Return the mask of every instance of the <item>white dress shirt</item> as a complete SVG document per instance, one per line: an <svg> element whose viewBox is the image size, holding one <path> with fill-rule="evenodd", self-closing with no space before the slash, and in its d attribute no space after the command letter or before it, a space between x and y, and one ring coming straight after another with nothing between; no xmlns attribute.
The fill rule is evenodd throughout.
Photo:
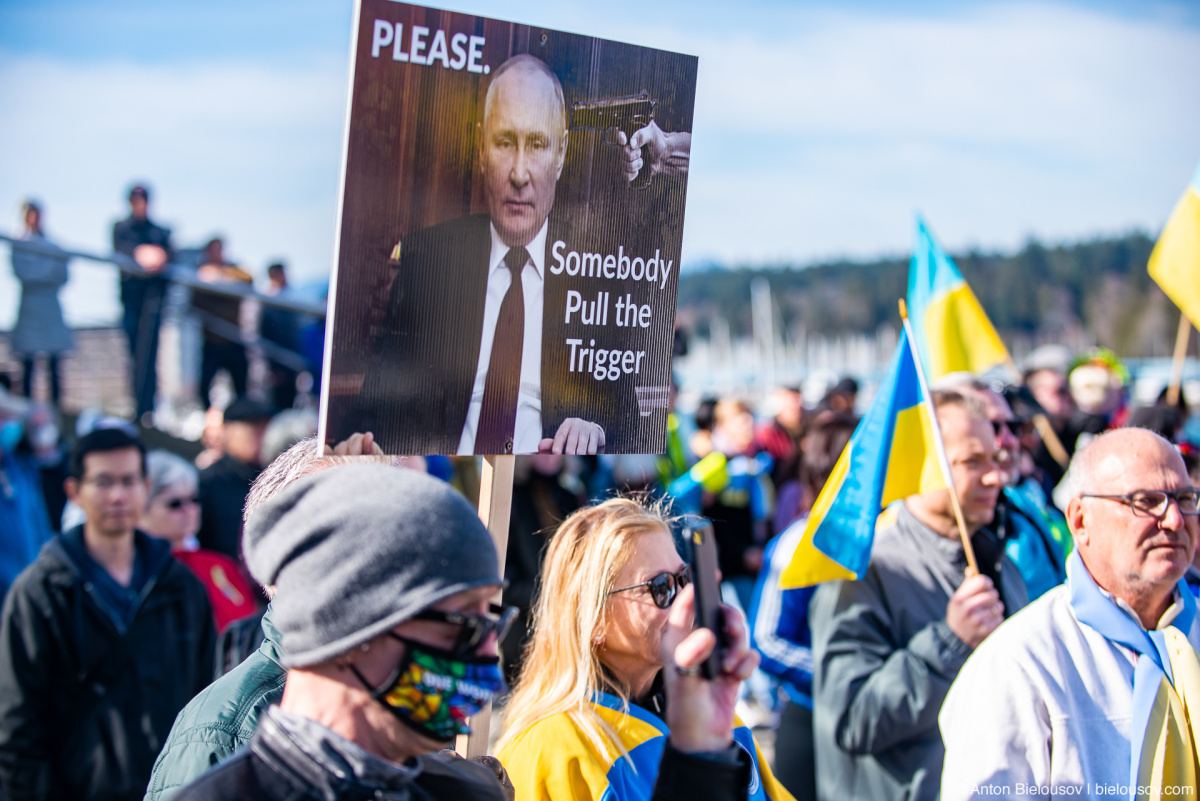
<svg viewBox="0 0 1200 801"><path fill-rule="evenodd" d="M526 247L530 257L521 272L525 311L520 380L513 446L513 453L536 453L542 437L540 398L544 264L548 222L544 222L540 230ZM510 248L501 240L495 227L490 225L491 247L479 358L469 407L458 449L460 456L473 454L495 331L502 302L511 284L512 274L503 262Z"/></svg>

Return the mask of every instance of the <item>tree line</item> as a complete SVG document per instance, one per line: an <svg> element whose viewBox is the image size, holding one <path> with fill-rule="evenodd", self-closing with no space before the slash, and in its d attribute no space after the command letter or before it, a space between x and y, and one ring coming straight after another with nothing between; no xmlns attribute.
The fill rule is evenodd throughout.
<svg viewBox="0 0 1200 801"><path fill-rule="evenodd" d="M970 252L951 254L1005 341L1084 343L1102 344L1127 357L1170 355L1179 316L1177 310L1147 275L1147 261L1155 242L1143 232L1052 246L1031 240L1016 254ZM776 323L784 337L873 333L882 325L898 326L897 299L906 296L909 261L906 257L859 261L844 260L806 266L788 265L728 268L718 264L681 274L678 305L681 324L692 333L706 337L715 319L724 318L732 336L748 336L752 333L751 284L760 277L770 283Z"/></svg>

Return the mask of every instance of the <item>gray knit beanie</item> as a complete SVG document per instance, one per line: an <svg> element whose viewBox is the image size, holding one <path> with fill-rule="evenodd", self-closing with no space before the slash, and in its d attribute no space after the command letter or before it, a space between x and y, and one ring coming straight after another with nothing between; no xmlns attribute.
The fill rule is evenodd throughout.
<svg viewBox="0 0 1200 801"><path fill-rule="evenodd" d="M327 469L299 481L261 506L248 522L243 540L246 562L253 577L263 585L276 585L272 616L281 633L286 667L311 666L347 652L444 599L463 590L501 583L497 555L490 536L472 507L446 483L417 472L378 464L362 464Z"/></svg>

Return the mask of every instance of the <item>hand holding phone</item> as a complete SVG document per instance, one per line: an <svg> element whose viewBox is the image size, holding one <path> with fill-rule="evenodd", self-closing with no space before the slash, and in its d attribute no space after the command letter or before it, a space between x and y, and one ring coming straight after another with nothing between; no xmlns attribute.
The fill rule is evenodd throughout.
<svg viewBox="0 0 1200 801"><path fill-rule="evenodd" d="M701 665L701 674L704 679L711 681L724 673L723 664L728 646L728 637L722 614L718 569L717 550L712 524L706 520L686 528L686 535L689 545L689 564L695 591L696 603L695 626L710 629L716 637L716 645L711 654Z"/></svg>
<svg viewBox="0 0 1200 801"><path fill-rule="evenodd" d="M728 644L724 658L724 670L714 680L705 680L700 674L703 661L716 645L716 636L693 626L696 619L696 584L692 583L681 591L671 606L660 644L661 664L675 668L663 671L667 698L666 717L673 746L683 753L701 753L724 750L732 743L732 733L739 686L752 674L759 661L757 653L750 649L746 621L739 611L731 607L723 607L722 621Z"/></svg>

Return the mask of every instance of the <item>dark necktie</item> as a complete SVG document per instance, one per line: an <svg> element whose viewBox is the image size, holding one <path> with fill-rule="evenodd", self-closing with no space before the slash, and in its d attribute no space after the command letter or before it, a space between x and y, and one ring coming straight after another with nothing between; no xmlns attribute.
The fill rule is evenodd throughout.
<svg viewBox="0 0 1200 801"><path fill-rule="evenodd" d="M520 380L524 333L524 300L521 273L530 256L524 247L515 247L509 250L504 262L511 274L510 286L502 301L493 339L475 444L475 453L488 455L512 453Z"/></svg>

